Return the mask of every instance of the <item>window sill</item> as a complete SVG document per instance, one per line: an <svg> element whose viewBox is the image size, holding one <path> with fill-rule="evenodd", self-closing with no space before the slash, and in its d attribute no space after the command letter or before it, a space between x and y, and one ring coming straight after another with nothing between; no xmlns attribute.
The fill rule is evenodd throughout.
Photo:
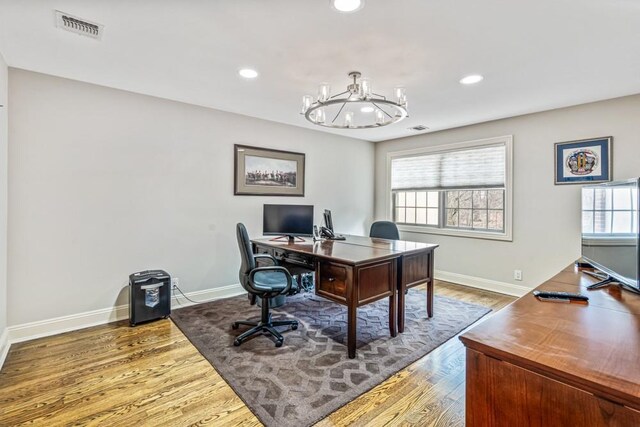
<svg viewBox="0 0 640 427"><path fill-rule="evenodd" d="M513 241L512 236L510 232L498 233L480 231L470 230L464 230L446 229L424 226L416 226L397 224L399 231L423 234L429 234L442 235L456 237L473 238L489 240L508 241Z"/></svg>

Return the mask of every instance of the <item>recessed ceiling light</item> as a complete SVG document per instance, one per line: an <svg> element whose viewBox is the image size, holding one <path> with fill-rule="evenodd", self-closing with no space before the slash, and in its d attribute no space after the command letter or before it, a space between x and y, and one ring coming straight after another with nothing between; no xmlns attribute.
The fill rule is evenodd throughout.
<svg viewBox="0 0 640 427"><path fill-rule="evenodd" d="M361 108L361 112L366 113L370 113L374 111L374 108L369 106Z"/></svg>
<svg viewBox="0 0 640 427"><path fill-rule="evenodd" d="M255 70L247 68L246 68L239 70L239 75L245 78L250 79L256 78L258 76L258 72Z"/></svg>
<svg viewBox="0 0 640 427"><path fill-rule="evenodd" d="M483 75L479 75L475 74L476 75L469 75L465 77L460 80L460 83L465 85L469 85L478 83L484 79Z"/></svg>
<svg viewBox="0 0 640 427"><path fill-rule="evenodd" d="M358 11L364 7L364 0L331 0L332 7L336 10L340 12L347 13Z"/></svg>

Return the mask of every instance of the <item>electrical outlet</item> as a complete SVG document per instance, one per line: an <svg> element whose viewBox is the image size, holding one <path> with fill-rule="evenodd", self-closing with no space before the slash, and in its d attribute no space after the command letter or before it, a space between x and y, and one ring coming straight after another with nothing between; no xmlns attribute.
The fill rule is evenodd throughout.
<svg viewBox="0 0 640 427"><path fill-rule="evenodd" d="M522 281L522 271L520 270L514 270L514 279L518 281Z"/></svg>
<svg viewBox="0 0 640 427"><path fill-rule="evenodd" d="M176 287L179 286L179 278L175 277L173 277L171 281L172 287Z"/></svg>

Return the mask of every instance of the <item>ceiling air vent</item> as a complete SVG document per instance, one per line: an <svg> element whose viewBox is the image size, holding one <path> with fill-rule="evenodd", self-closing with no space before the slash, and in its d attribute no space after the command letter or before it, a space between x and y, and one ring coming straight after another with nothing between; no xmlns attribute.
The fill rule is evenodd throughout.
<svg viewBox="0 0 640 427"><path fill-rule="evenodd" d="M418 131L422 131L430 129L426 126L422 125L418 125L413 127L408 128L409 130Z"/></svg>
<svg viewBox="0 0 640 427"><path fill-rule="evenodd" d="M55 11L56 19L56 27L81 35L100 40L104 30L104 26L100 24L82 19L60 11Z"/></svg>

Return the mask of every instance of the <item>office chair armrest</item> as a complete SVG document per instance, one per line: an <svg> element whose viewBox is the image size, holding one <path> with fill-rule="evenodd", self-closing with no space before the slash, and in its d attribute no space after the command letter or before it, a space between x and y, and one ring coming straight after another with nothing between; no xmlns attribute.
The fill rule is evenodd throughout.
<svg viewBox="0 0 640 427"><path fill-rule="evenodd" d="M278 266L270 266L266 267L261 267L253 269L249 274L248 280L250 285L257 290L264 292L269 291L274 289L267 287L259 285L254 282L254 276L258 273L271 271L274 272L279 272L284 274L286 278L287 283L284 289L279 292L283 294L287 293L291 289L293 282L292 276L286 268Z"/></svg>
<svg viewBox="0 0 640 427"><path fill-rule="evenodd" d="M278 266L278 262L275 257L269 254L264 253L262 254L256 254L254 255L254 259L264 258L269 259L271 260L274 266Z"/></svg>

